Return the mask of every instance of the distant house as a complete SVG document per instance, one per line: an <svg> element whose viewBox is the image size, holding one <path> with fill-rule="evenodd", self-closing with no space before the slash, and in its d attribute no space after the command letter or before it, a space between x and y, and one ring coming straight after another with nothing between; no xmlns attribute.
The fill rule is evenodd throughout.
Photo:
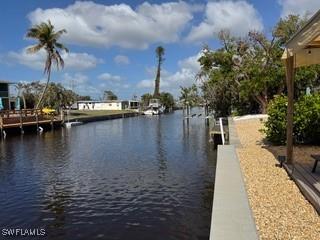
<svg viewBox="0 0 320 240"><path fill-rule="evenodd" d="M77 102L78 106L78 110L123 110L128 108L128 103L127 101L113 100L97 101L91 100L87 100L89 101L79 101Z"/></svg>
<svg viewBox="0 0 320 240"><path fill-rule="evenodd" d="M134 100L129 100L128 103L128 108L132 110L139 110L140 108L140 101Z"/></svg>
<svg viewBox="0 0 320 240"><path fill-rule="evenodd" d="M135 109L139 109L140 105L140 102L138 101L133 101L113 100L109 100L99 101L91 100L87 100L85 101L79 101L77 102L78 110L116 110Z"/></svg>

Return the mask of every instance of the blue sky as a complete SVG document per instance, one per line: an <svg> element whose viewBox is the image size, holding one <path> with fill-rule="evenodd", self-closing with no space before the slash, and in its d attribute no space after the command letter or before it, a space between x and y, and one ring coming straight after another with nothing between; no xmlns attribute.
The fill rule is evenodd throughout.
<svg viewBox="0 0 320 240"><path fill-rule="evenodd" d="M144 93L153 92L156 64L154 49L161 44L166 50L160 87L162 91L168 91L179 96L179 86L189 86L195 82L194 77L199 69L197 61L203 44L207 44L214 49L220 46L215 37L218 32L223 29L228 29L233 35L244 36L249 30L254 29L269 33L276 22L282 17L292 13L298 14L313 13L320 8L320 0L290 0L204 1L87 1L74 1L62 0L58 1L44 0L40 1L32 0L25 1L11 0L5 0L1 3L0 28L2 33L0 40L0 80L27 81L44 80L43 67L44 51L34 55L26 54L25 47L36 43L24 37L28 28L40 22L50 20L58 30L64 28L68 33L60 39L70 50L69 54L61 53L65 60L65 68L61 71L54 71L52 75L52 81L61 83L68 88L73 86L73 90L83 95L89 95L96 99L100 98L104 90L112 90L122 99L130 99L134 95L140 96Z"/></svg>

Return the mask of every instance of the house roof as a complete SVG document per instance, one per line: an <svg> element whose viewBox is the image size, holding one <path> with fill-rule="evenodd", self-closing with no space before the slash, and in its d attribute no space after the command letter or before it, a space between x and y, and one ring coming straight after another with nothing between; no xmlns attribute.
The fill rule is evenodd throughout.
<svg viewBox="0 0 320 240"><path fill-rule="evenodd" d="M5 80L1 80L0 78L0 83L14 84L16 83L9 81Z"/></svg>

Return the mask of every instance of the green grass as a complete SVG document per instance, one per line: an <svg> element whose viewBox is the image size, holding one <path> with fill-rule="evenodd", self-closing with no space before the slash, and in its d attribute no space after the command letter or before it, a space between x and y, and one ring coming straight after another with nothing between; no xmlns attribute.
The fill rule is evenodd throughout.
<svg viewBox="0 0 320 240"><path fill-rule="evenodd" d="M85 118L91 117L102 116L114 115L116 114L129 113L133 111L127 110L72 110L70 111L69 120L71 120Z"/></svg>

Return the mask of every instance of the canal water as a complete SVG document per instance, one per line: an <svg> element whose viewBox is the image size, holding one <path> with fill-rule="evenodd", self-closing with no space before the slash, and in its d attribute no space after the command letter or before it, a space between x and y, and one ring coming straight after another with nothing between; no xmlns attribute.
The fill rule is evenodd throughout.
<svg viewBox="0 0 320 240"><path fill-rule="evenodd" d="M141 240L172 239L209 239L216 154L209 142L208 129L203 118L194 118L184 122L181 110L171 114L150 117L146 116L105 121L86 124L69 129L62 129L37 135L33 134L10 136L0 142L0 235L1 240L10 228L45 230L45 236L33 237L22 237L21 239L77 240L82 239L137 239ZM20 239L16 236L3 239Z"/></svg>

